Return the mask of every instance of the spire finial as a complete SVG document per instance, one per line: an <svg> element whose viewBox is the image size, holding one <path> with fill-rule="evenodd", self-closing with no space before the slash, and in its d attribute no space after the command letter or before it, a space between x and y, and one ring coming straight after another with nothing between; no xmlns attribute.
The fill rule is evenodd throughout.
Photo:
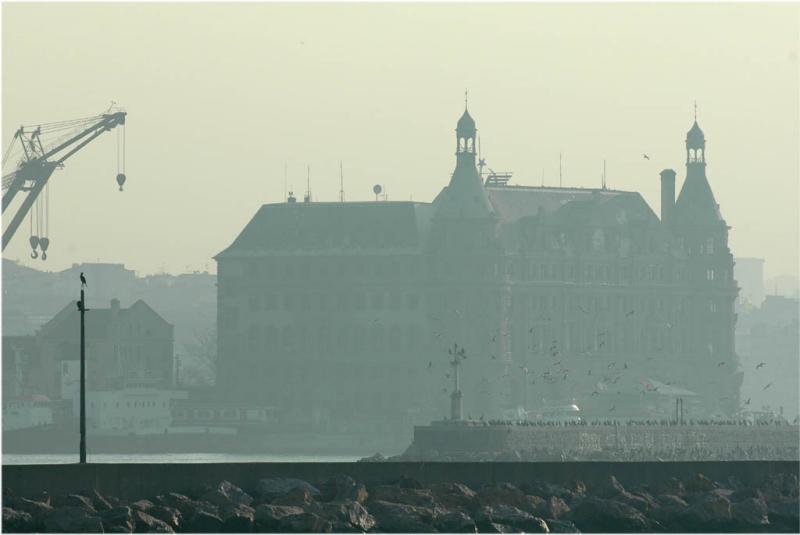
<svg viewBox="0 0 800 535"><path fill-rule="evenodd" d="M695 99L694 104L694 119L696 123L697 117L697 104Z"/></svg>
<svg viewBox="0 0 800 535"><path fill-rule="evenodd" d="M465 111L468 107L468 89L465 89Z"/></svg>

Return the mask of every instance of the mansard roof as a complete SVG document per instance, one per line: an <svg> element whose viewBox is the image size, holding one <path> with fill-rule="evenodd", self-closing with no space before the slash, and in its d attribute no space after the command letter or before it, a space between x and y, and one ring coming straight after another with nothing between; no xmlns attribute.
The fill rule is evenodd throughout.
<svg viewBox="0 0 800 535"><path fill-rule="evenodd" d="M448 193L446 187L432 203L404 202L325 202L269 204L262 206L230 246L217 255L215 259L236 258L288 254L311 254L325 251L346 252L390 251L395 250L421 252L431 226L441 214L443 197ZM481 187L492 215L496 218L502 238L509 250L514 250L518 225L533 224L539 216L544 216L548 226L569 229L583 228L648 227L664 233L656 215L638 192L612 190L513 186Z"/></svg>
<svg viewBox="0 0 800 535"><path fill-rule="evenodd" d="M432 204L407 201L380 202L331 202L285 203L263 205L230 246L217 255L215 259L246 256L257 256L274 253L332 250L364 250L415 249L421 246L422 237L426 234L433 211Z"/></svg>
<svg viewBox="0 0 800 535"><path fill-rule="evenodd" d="M513 223L520 219L537 215L541 212L547 214L554 215L563 223L575 222L592 214L603 213L607 218L620 216L617 212L611 213L610 209L617 206L627 207L624 218L628 219L633 218L642 221L657 218L652 210L638 192L596 189L514 186L486 187L489 199L500 217L502 224ZM598 212L599 207L607 207L606 211Z"/></svg>

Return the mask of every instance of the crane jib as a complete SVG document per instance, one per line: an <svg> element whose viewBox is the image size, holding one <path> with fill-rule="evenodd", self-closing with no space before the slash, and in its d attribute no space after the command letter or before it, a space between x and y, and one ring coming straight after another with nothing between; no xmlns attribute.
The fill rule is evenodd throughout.
<svg viewBox="0 0 800 535"><path fill-rule="evenodd" d="M25 127L20 127L14 137L14 141L19 141L25 156L16 171L3 177L3 188L6 189L2 199L2 211L4 215L7 209L18 192L27 192L27 195L11 219L2 236L2 249L4 250L13 237L17 229L28 213L47 183L54 170L59 167L70 157L103 133L111 130L120 125L125 125L126 112L120 111L102 115L90 125L52 148L45 150L41 140L42 125L38 126L26 141L24 137ZM118 166L117 180L121 191L124 180L124 169L120 171ZM42 238L30 241L42 242ZM62 124L70 125L70 120ZM43 238L47 244L49 239Z"/></svg>

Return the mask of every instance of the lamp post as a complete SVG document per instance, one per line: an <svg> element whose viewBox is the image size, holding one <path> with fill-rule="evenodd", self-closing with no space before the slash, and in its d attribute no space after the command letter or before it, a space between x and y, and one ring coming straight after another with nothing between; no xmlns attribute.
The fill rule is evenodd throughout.
<svg viewBox="0 0 800 535"><path fill-rule="evenodd" d="M81 288L81 297L77 304L80 314L80 445L79 460L80 464L86 464L86 408L85 404L86 390L85 361L85 313L88 309L85 306L84 290Z"/></svg>
<svg viewBox="0 0 800 535"><path fill-rule="evenodd" d="M459 421L463 418L462 405L462 393L460 389L459 374L459 368L461 361L466 359L465 349L459 347L455 343L452 349L448 349L448 353L454 358L450 363L453 367L454 379L454 387L453 392L451 395L451 420Z"/></svg>

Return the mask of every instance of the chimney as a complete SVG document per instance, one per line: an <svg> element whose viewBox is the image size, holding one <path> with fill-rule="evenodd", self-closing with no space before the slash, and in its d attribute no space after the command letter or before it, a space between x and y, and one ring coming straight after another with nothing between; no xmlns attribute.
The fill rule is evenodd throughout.
<svg viewBox="0 0 800 535"><path fill-rule="evenodd" d="M676 172L671 169L665 169L660 173L661 179L661 221L665 224L671 224L672 220L675 202L675 184Z"/></svg>

